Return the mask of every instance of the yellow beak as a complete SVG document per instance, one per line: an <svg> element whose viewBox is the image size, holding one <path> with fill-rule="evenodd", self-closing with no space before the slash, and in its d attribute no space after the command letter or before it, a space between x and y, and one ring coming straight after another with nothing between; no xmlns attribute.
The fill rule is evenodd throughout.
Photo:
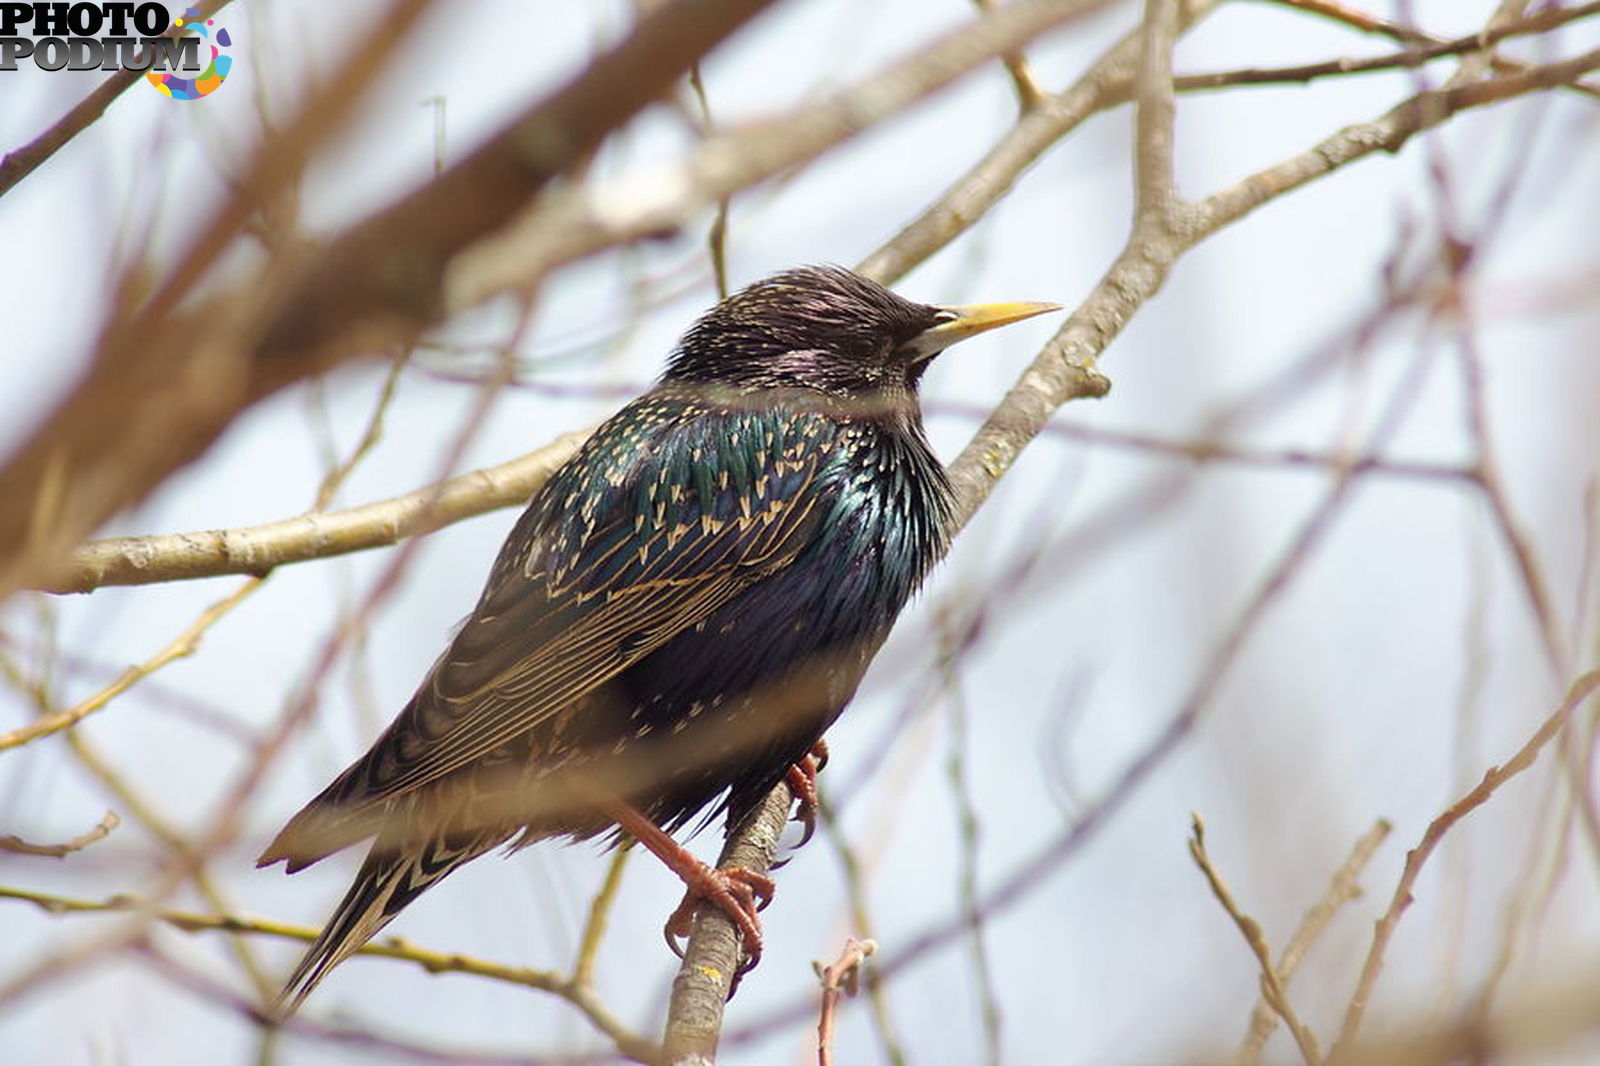
<svg viewBox="0 0 1600 1066"><path fill-rule="evenodd" d="M952 345L980 333L1041 314L1062 309L1059 304L1040 302L1011 302L974 305L947 306L939 309L946 316L940 322L912 338L904 347L921 359L930 358Z"/></svg>

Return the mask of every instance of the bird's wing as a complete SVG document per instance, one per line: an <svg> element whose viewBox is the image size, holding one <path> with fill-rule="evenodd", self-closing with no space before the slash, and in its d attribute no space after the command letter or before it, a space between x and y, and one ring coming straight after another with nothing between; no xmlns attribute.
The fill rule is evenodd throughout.
<svg viewBox="0 0 1600 1066"><path fill-rule="evenodd" d="M372 834L378 805L468 765L575 705L626 668L704 620L755 582L781 568L813 540L822 517L816 482L829 450L824 419L809 420L803 430L772 425L776 420L734 413L701 419L668 449L633 440L627 453L583 453L537 497L503 548L481 600L409 704L368 752L295 817L261 861L288 856L297 866Z"/></svg>

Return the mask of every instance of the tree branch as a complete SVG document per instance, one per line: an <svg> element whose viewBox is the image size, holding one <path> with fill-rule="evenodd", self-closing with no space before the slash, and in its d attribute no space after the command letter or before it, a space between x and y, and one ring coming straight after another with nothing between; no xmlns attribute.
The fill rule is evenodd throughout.
<svg viewBox="0 0 1600 1066"><path fill-rule="evenodd" d="M572 1003L602 1033L613 1040L621 1053L642 1062L657 1061L659 1050L647 1040L634 1033L601 1003L591 988L555 971L508 966L453 952L439 952L419 946L399 937L389 936L365 944L356 954L408 961L432 974L460 973L542 991ZM51 915L91 913L146 912L158 921L185 932L215 931L258 935L309 943L318 937L320 929L263 919L247 918L229 914L201 914L170 908L150 908L145 902L123 895L101 901L85 900L0 885L0 897L31 903Z"/></svg>
<svg viewBox="0 0 1600 1066"><path fill-rule="evenodd" d="M1418 845L1407 853L1406 861L1387 910L1375 925L1372 943L1347 1008L1339 1036L1328 1057L1331 1063L1345 1063L1358 1035L1372 991L1381 972L1387 948L1401 917L1413 900L1413 890L1422 869L1444 836L1470 813L1485 803L1504 783L1532 766L1541 751L1567 724L1573 712L1600 689L1600 671L1591 671L1574 681L1562 703L1503 765L1490 767L1476 785L1431 822Z"/></svg>
<svg viewBox="0 0 1600 1066"><path fill-rule="evenodd" d="M63 556L106 519L142 497L171 472L202 454L241 410L285 386L364 352L404 345L443 314L442 287L447 266L463 249L505 223L556 177L676 82L695 62L772 0L676 0L642 18L627 38L473 154L397 204L352 228L316 255L301 255L297 270L275 261L253 282L193 309L184 304L201 266L219 254L227 227L212 226L146 307L109 325L86 378L0 472L0 495L12 503L0 513L0 594L56 572ZM243 218L243 204L225 207L222 219Z"/></svg>
<svg viewBox="0 0 1600 1066"><path fill-rule="evenodd" d="M336 512L315 512L253 527L91 541L73 553L69 568L56 580L41 587L48 592L87 592L103 586L138 585L232 574L266 574L279 565L334 556L389 545L489 511L523 504L581 445L589 430L566 433L535 451L497 466L471 471L400 496Z"/></svg>
<svg viewBox="0 0 1600 1066"><path fill-rule="evenodd" d="M742 955L740 933L730 917L714 905L702 904L698 909L672 993L663 1043L666 1061L672 1066L704 1066L715 1061L725 1005L737 986ZM787 783L779 783L739 826L732 827L717 866L736 867L764 875L768 874L794 798Z"/></svg>
<svg viewBox="0 0 1600 1066"><path fill-rule="evenodd" d="M107 837L120 823L120 819L115 812L108 810L99 823L86 832L64 843L47 845L34 844L13 835L0 836L0 852L44 857L61 858L81 850Z"/></svg>

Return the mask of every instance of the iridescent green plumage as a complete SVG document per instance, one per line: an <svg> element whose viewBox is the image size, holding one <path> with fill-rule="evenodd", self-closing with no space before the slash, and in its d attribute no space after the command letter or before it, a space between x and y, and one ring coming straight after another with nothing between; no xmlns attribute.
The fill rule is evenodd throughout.
<svg viewBox="0 0 1600 1066"><path fill-rule="evenodd" d="M347 897L285 990L291 1006L419 893L469 859L506 842L518 847L550 836L589 837L614 829L609 804L619 801L669 831L725 810L733 823L801 760L847 703L895 618L945 546L950 514L949 484L923 436L914 390L930 355L987 323L970 313L912 303L846 271L811 268L776 276L717 305L685 336L659 386L609 419L537 494L508 538L472 614L401 714L370 750L295 817L261 857L262 865L286 859L291 871L368 837L378 838Z"/></svg>

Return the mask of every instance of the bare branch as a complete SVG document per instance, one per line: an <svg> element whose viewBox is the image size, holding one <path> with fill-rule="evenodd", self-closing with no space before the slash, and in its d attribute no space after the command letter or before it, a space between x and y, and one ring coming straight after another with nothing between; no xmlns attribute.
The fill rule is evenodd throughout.
<svg viewBox="0 0 1600 1066"><path fill-rule="evenodd" d="M1340 1062L1355 1042L1373 989L1382 970L1387 947L1402 916L1413 900L1413 889L1424 865L1445 835L1475 809L1483 805L1507 781L1532 766L1542 749L1564 729L1573 711L1600 688L1600 671L1592 671L1575 680L1562 703L1540 726L1523 746L1504 764L1488 768L1478 784L1439 815L1429 825L1418 845L1407 853L1405 865L1387 910L1376 924L1372 943L1347 1008L1340 1034L1330 1054L1331 1062Z"/></svg>
<svg viewBox="0 0 1600 1066"><path fill-rule="evenodd" d="M114 811L108 810L97 825L86 832L64 843L44 845L30 843L17 836L11 835L0 836L0 852L56 858L60 859L85 848L107 837L120 823L120 819Z"/></svg>
<svg viewBox="0 0 1600 1066"><path fill-rule="evenodd" d="M1070 87L1028 112L987 154L890 240L859 263L856 270L889 285L963 233L1005 195L1028 168L1091 115L1130 99L1144 35L1136 29L1107 52ZM1182 29L1188 29L1214 8L1220 0L1186 0L1180 11Z"/></svg>
<svg viewBox="0 0 1600 1066"><path fill-rule="evenodd" d="M854 995L859 985L859 975L867 959L876 951L877 945L872 939L860 940L849 936L838 959L827 967L814 963L822 988L821 1006L817 1028L818 1066L833 1066L832 1044L835 1014L840 994Z"/></svg>
<svg viewBox="0 0 1600 1066"><path fill-rule="evenodd" d="M268 276L200 309L177 311L203 266L221 252L230 221L244 217L238 204L224 212L145 309L109 326L93 366L81 384L0 472L0 494L14 503L0 514L0 593L56 571L63 555L100 523L143 496L173 470L203 453L240 410L286 385L375 348L403 347L441 314L440 290L446 266L458 252L504 223L554 178L686 73L692 64L771 0L677 0L642 19L631 34L546 101L527 110L502 133L403 201L356 226L293 271L276 262ZM172 339L152 350L150 336Z"/></svg>
<svg viewBox="0 0 1600 1066"><path fill-rule="evenodd" d="M1271 952L1259 923L1240 909L1223 879L1212 863L1205 846L1203 821L1198 813L1193 813L1189 849L1191 856L1206 879L1215 898L1237 927L1256 958L1260 971L1260 983L1264 1000L1282 1019L1292 1034L1307 1066L1320 1066L1322 1058L1315 1036L1300 1020L1287 994L1286 981L1278 972L1273 962Z"/></svg>
<svg viewBox="0 0 1600 1066"><path fill-rule="evenodd" d="M453 952L440 952L419 946L399 937L391 936L367 943L356 954L408 961L432 974L459 973L543 991L570 1002L602 1033L614 1041L621 1053L644 1062L656 1061L657 1049L648 1041L634 1033L608 1010L589 988L557 972L509 966ZM0 885L0 897L30 903L52 915L123 912L148 912L155 920L188 933L215 931L258 935L309 943L319 935L320 929L263 919L247 918L229 914L201 914L171 908L155 907L129 896L118 896L101 901L85 900Z"/></svg>
<svg viewBox="0 0 1600 1066"><path fill-rule="evenodd" d="M725 1005L737 986L742 955L741 934L731 918L714 905L702 904L698 909L672 993L663 1042L665 1061L674 1066L701 1066L715 1061ZM732 827L717 865L721 868L734 867L768 875L793 799L788 783L781 783L748 815L741 826Z"/></svg>
<svg viewBox="0 0 1600 1066"><path fill-rule="evenodd" d="M1591 2L1571 8L1552 7L1522 19L1493 24L1475 33L1447 40L1438 40L1425 35L1412 47L1383 56L1355 58L1345 57L1324 62L1285 67L1244 69L1204 74L1181 75L1174 80L1178 91L1206 90L1252 84L1303 83L1320 78L1419 67L1439 58L1477 52L1516 36L1544 33L1559 26L1600 14L1600 3ZM1504 62L1496 68L1511 71L1527 69L1525 64Z"/></svg>
<svg viewBox="0 0 1600 1066"><path fill-rule="evenodd" d="M1357 841L1346 860L1335 873L1325 894L1306 914L1277 961L1275 970L1285 987L1311 947L1341 907L1359 897L1362 891L1358 880L1365 867L1392 829L1390 822L1381 819ZM1262 1049L1276 1027L1277 1017L1270 1005L1263 1001L1253 1009L1248 1033L1234 1059L1235 1066L1254 1066L1259 1060Z"/></svg>
<svg viewBox="0 0 1600 1066"><path fill-rule="evenodd" d="M312 513L255 527L90 541L73 554L70 569L45 589L52 592L86 592L103 586L145 584L232 574L264 574L281 565L385 546L494 510L524 504L558 467L575 453L589 431L568 432L529 454L496 466L472 471L397 497L331 513Z"/></svg>
<svg viewBox="0 0 1600 1066"><path fill-rule="evenodd" d="M111 683L92 696L72 706L46 713L30 724L0 734L0 751L16 747L71 727L107 705L112 699L126 691L139 681L174 661L192 655L198 649L201 638L210 627L251 595L264 579L254 578L243 583L229 595L211 605L160 651L143 663L128 668Z"/></svg>

